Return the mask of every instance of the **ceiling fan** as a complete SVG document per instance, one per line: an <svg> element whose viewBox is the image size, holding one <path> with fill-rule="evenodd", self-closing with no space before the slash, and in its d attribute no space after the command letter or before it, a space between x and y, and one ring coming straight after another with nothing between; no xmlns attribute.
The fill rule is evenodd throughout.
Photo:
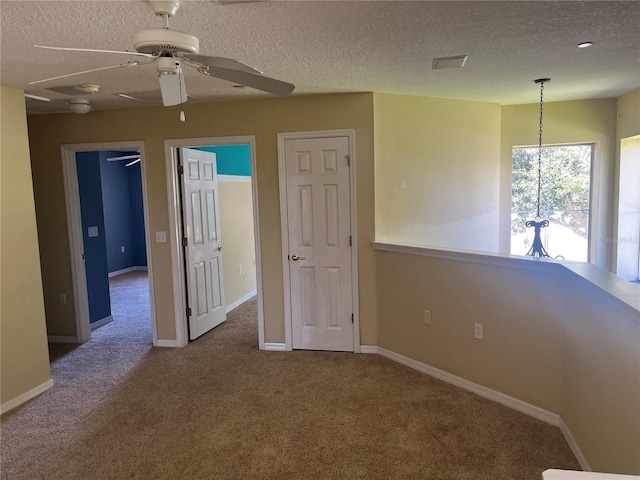
<svg viewBox="0 0 640 480"><path fill-rule="evenodd" d="M169 28L169 18L175 16L180 6L179 0L160 1L150 0L149 4L155 15L163 18L164 28L149 29L141 30L134 35L134 51L116 51L112 50L34 45L34 47L46 49L103 53L114 53L138 57L141 59L119 64L30 82L29 85L37 84L78 75L111 69L155 63L159 78L160 87L164 106L182 104L187 100L187 96L182 67L186 65L194 68L202 74L232 82L237 85L242 85L280 96L289 95L296 87L292 84L264 76L261 71L233 59L221 57L199 55L199 39L190 34Z"/></svg>

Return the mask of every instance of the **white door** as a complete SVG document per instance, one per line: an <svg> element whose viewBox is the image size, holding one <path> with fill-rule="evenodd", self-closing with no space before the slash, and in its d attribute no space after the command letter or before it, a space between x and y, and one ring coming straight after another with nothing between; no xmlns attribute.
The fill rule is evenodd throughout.
<svg viewBox="0 0 640 480"><path fill-rule="evenodd" d="M193 340L226 320L226 307L224 301L222 257L222 247L220 241L220 227L216 162L216 153L180 148L181 165L183 169L182 179L183 203L183 221L187 288L189 325L189 338Z"/></svg>
<svg viewBox="0 0 640 480"><path fill-rule="evenodd" d="M285 139L285 166L287 182L287 214L289 229L289 266L292 327L292 344L294 349L353 351L353 328L351 248L349 137L335 137L331 138Z"/></svg>

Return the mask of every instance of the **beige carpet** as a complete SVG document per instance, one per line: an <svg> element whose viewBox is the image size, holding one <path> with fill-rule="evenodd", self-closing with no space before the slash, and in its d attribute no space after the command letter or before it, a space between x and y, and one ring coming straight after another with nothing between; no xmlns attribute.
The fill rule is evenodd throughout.
<svg viewBox="0 0 640 480"><path fill-rule="evenodd" d="M227 322L183 349L150 348L151 332L145 303L144 276L138 273L120 277L112 292L115 321L95 332L92 341L75 349L57 345L52 370L55 386L39 397L2 417L1 468L2 479L381 479L507 479L540 480L542 471L548 468L579 469L576 462L558 429L377 356L322 352L262 352L257 349L256 301L251 301L229 314Z"/></svg>

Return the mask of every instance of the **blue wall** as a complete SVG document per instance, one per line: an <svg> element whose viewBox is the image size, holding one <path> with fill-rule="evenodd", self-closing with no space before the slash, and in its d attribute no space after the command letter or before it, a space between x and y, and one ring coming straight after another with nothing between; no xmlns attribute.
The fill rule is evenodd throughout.
<svg viewBox="0 0 640 480"><path fill-rule="evenodd" d="M99 153L100 161L102 197L106 232L106 246L108 266L108 271L112 272L135 266L146 266L146 250L144 230L144 220L140 163L125 167L131 161L107 161L107 158L131 154L136 152L125 152L103 151ZM126 251L120 250L123 245Z"/></svg>
<svg viewBox="0 0 640 480"><path fill-rule="evenodd" d="M98 152L82 152L76 154L76 165L78 177L84 249L90 320L91 324L111 315L108 275L108 268L102 195L100 164ZM98 226L98 237L88 237L88 228L92 226Z"/></svg>
<svg viewBox="0 0 640 480"><path fill-rule="evenodd" d="M127 168L131 210L131 220L133 247L133 265L138 266L147 266L146 243L142 184L141 167L140 163Z"/></svg>
<svg viewBox="0 0 640 480"><path fill-rule="evenodd" d="M236 145L214 146L196 147L193 149L213 152L217 154L217 174L223 175L251 176L250 145Z"/></svg>

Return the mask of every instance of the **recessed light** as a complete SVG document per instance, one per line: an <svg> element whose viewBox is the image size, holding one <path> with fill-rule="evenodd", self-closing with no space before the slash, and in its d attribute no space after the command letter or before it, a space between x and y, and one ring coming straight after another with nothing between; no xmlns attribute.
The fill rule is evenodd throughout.
<svg viewBox="0 0 640 480"><path fill-rule="evenodd" d="M460 68L464 66L467 60L468 55L459 55L461 56L446 57L434 58L432 65L432 69Z"/></svg>
<svg viewBox="0 0 640 480"><path fill-rule="evenodd" d="M578 44L578 48L587 48L592 46L594 44L591 42L583 42Z"/></svg>

